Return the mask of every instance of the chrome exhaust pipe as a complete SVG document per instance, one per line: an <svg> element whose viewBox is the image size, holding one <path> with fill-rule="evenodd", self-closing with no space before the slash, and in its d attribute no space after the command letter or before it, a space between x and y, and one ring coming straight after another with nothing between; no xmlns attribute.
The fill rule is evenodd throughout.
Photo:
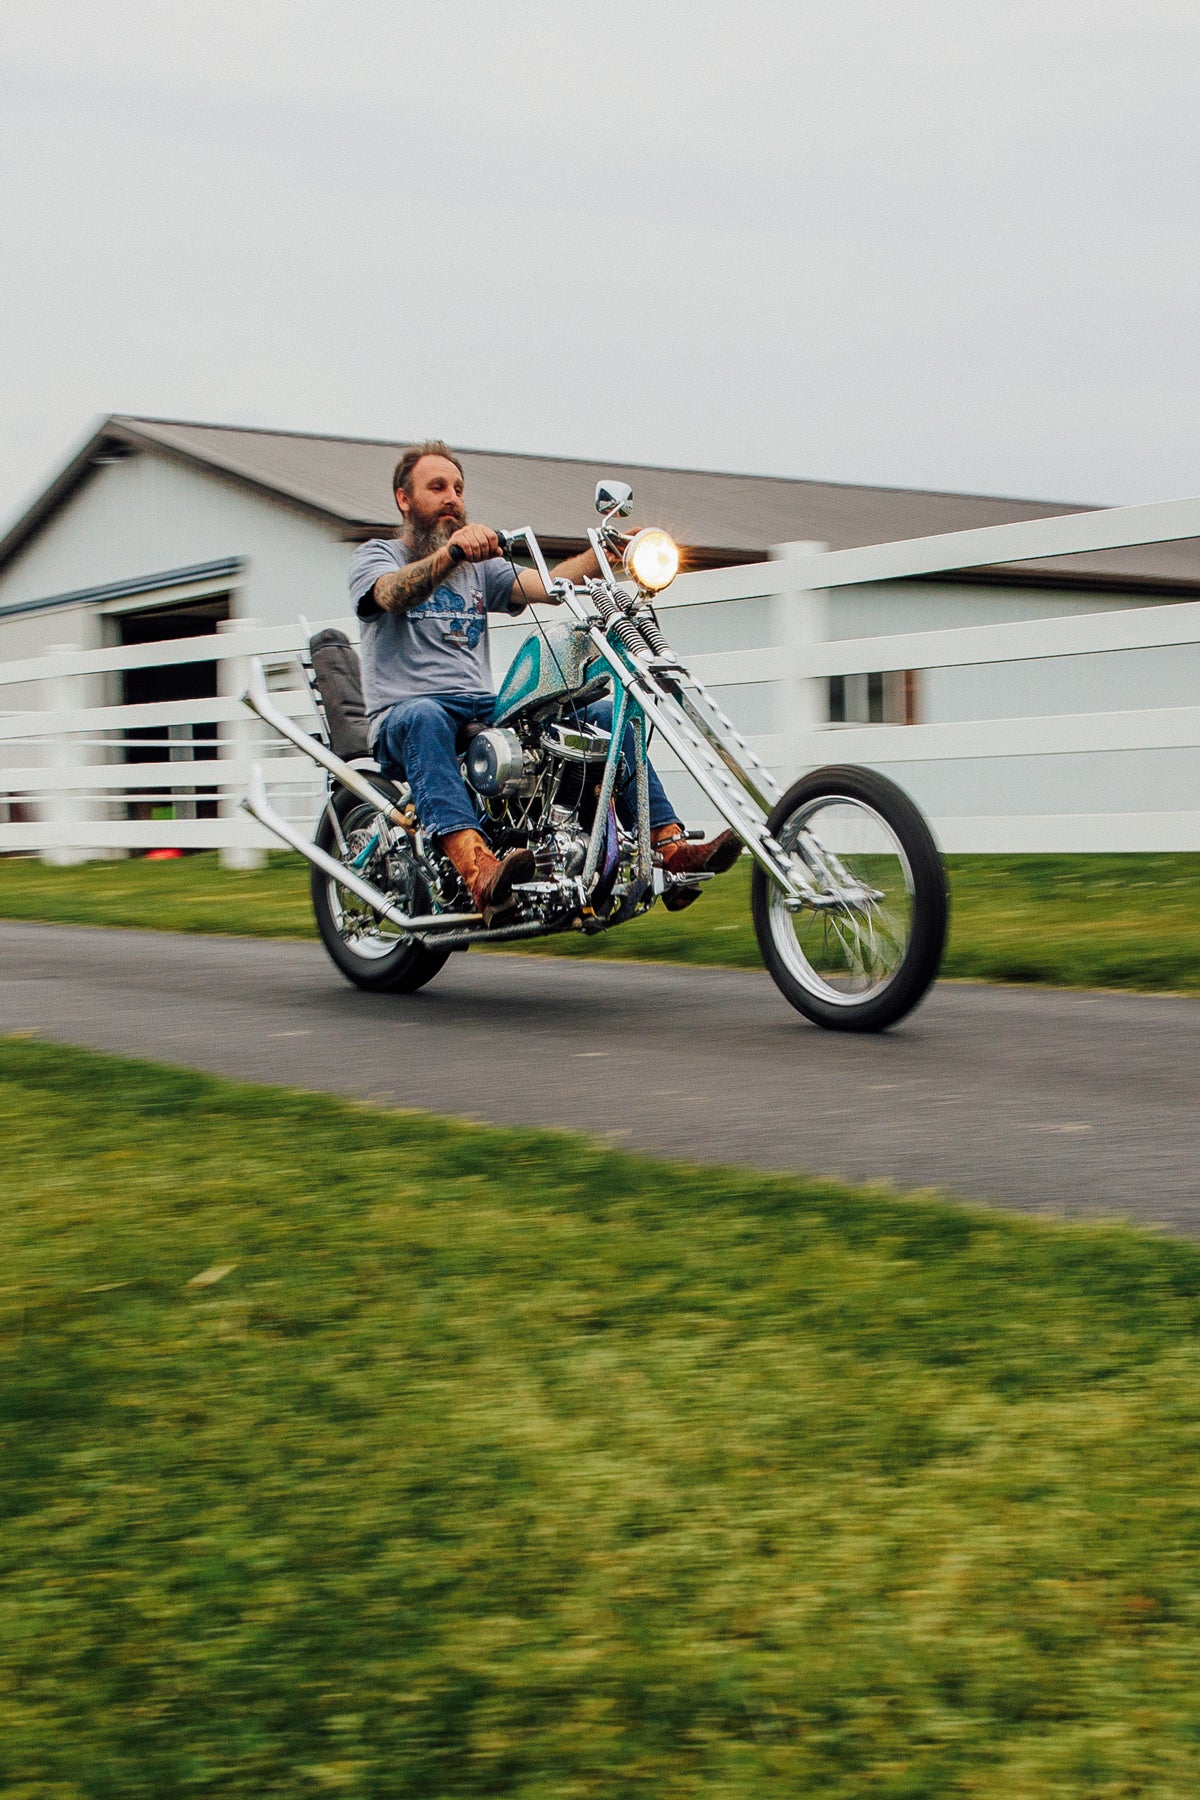
<svg viewBox="0 0 1200 1800"><path fill-rule="evenodd" d="M471 931L457 930L423 936L421 941L432 947L455 950L466 949L475 944L536 937L547 935L545 925L539 921L523 921L509 926L497 925L482 931ZM440 915L447 918L451 915Z"/></svg>
<svg viewBox="0 0 1200 1800"><path fill-rule="evenodd" d="M296 850L317 868L402 930L424 940L424 933L446 927L460 927L483 923L479 913L450 913L412 916L404 914L382 890L333 858L275 811L268 800L262 768L257 764L253 767L249 791L241 803L242 808L276 836Z"/></svg>
<svg viewBox="0 0 1200 1800"><path fill-rule="evenodd" d="M251 676L249 686L241 698L243 703L273 729L337 778L344 786L386 818L389 823L403 827L404 820L394 801L379 790L364 776L341 759L330 749L299 726L276 706L270 698L260 658L250 658Z"/></svg>

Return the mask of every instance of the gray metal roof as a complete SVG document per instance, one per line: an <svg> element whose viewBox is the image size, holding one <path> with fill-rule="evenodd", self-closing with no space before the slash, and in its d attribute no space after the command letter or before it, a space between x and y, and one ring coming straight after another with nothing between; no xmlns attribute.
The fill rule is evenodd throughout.
<svg viewBox="0 0 1200 1800"><path fill-rule="evenodd" d="M1088 510L1061 503L722 473L467 449L461 453L471 515L499 526L532 525L554 554L580 542L591 521L593 484L603 475L625 478L635 489L635 521L661 523L689 548L692 567L761 559L773 544L811 539L841 548ZM125 449L162 454L217 473L275 500L321 518L348 540L390 531L397 525L390 478L404 441L388 442L114 415L103 425L0 544L0 568L87 477L99 456ZM993 571L973 571L971 579L1036 579L1084 585L1149 587L1166 593L1200 591L1200 541L1191 541L1054 559Z"/></svg>

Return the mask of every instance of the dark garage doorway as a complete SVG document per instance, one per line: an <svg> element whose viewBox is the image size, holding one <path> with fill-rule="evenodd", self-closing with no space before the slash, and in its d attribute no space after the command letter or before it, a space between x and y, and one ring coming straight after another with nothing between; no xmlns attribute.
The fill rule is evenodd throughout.
<svg viewBox="0 0 1200 1800"><path fill-rule="evenodd" d="M175 641L217 633L218 624L232 616L229 593L200 599L120 613L111 619L121 646ZM218 692L218 663L214 660L150 666L122 672L122 703L130 705L214 698ZM129 728L124 735L124 760L130 764L176 760L214 760L218 753L216 726L210 724ZM216 798L181 798L173 804L169 790L146 790L142 799L128 803L128 817L145 819L166 815L182 818L216 818Z"/></svg>

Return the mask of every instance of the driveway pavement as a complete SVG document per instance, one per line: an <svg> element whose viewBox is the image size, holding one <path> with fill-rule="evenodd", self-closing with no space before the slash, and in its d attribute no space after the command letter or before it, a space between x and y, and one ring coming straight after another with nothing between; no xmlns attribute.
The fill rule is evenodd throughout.
<svg viewBox="0 0 1200 1800"><path fill-rule="evenodd" d="M345 985L317 945L1 923L0 928L0 1032L20 1031L266 1083L290 1085L505 1124L566 1127L667 1156L941 1188L1026 1211L1126 1217L1200 1236L1200 1001L944 984L900 1027L877 1038L826 1034L802 1021L760 973L530 956L458 955L419 996L368 996Z"/></svg>

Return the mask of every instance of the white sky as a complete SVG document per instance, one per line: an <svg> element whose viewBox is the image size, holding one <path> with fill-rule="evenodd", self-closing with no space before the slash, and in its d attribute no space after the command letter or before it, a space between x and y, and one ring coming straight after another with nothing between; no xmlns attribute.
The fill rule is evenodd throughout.
<svg viewBox="0 0 1200 1800"><path fill-rule="evenodd" d="M0 519L32 495L96 419L108 410L388 437L441 434L461 445L1101 502L1200 494L1197 327L1200 8L1187 0L592 0L421 0L0 0Z"/></svg>

